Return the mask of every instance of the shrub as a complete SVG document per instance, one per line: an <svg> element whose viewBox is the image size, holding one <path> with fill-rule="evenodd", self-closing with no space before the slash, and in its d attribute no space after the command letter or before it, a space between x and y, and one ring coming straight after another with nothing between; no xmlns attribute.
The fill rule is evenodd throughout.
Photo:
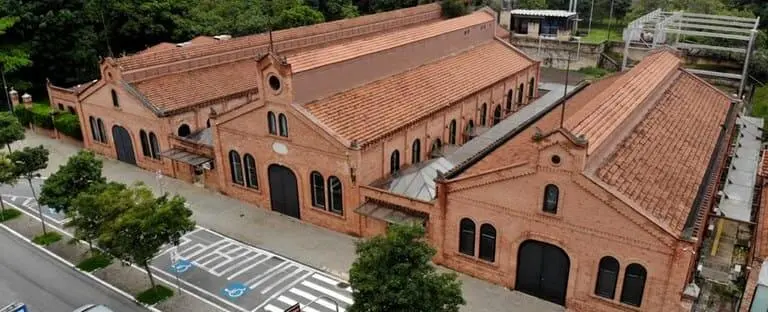
<svg viewBox="0 0 768 312"><path fill-rule="evenodd" d="M26 127L28 127L32 121L32 115L31 111L24 106L23 105L19 105L15 107L14 108L14 113L18 119L21 124Z"/></svg>
<svg viewBox="0 0 768 312"><path fill-rule="evenodd" d="M91 272L96 270L102 268L109 266L112 262L112 258L108 255L104 253L100 252L95 252L92 256L81 261L77 266L78 269L88 272Z"/></svg>
<svg viewBox="0 0 768 312"><path fill-rule="evenodd" d="M4 212L0 211L0 222L8 221L17 217L20 216L21 212L18 212L20 211L14 209L6 208Z"/></svg>
<svg viewBox="0 0 768 312"><path fill-rule="evenodd" d="M51 113L52 111L50 107L43 104L39 104L35 103L30 110L32 115L32 123L39 127L47 129L54 129L53 121L51 117Z"/></svg>
<svg viewBox="0 0 768 312"><path fill-rule="evenodd" d="M156 285L155 287L151 288L140 293L135 298L140 302L148 305L152 305L172 296L174 292L170 289L161 285Z"/></svg>
<svg viewBox="0 0 768 312"><path fill-rule="evenodd" d="M458 0L442 0L441 5L442 15L447 18L452 18L464 15L467 13L467 8L464 1Z"/></svg>
<svg viewBox="0 0 768 312"><path fill-rule="evenodd" d="M72 113L66 112L67 113L62 113L56 116L54 120L54 125L57 130L62 133L66 135L77 139L82 141L82 134L81 130L78 116Z"/></svg>
<svg viewBox="0 0 768 312"><path fill-rule="evenodd" d="M59 233L55 232L47 232L49 233L39 235L34 237L32 241L37 244L39 245L46 246L54 243L60 240L61 239L61 235Z"/></svg>
<svg viewBox="0 0 768 312"><path fill-rule="evenodd" d="M602 68L596 67L585 67L580 69L579 68L579 72L584 74L589 77L594 78L600 78L604 76L610 72Z"/></svg>

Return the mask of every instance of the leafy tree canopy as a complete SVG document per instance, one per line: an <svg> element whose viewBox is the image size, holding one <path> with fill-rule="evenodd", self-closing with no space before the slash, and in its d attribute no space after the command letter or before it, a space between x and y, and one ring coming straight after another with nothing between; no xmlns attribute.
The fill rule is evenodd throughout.
<svg viewBox="0 0 768 312"><path fill-rule="evenodd" d="M84 191L93 185L105 182L105 178L102 175L102 161L96 158L94 153L90 151L82 150L75 155L69 158L66 164L62 165L58 170L45 180L43 184L39 201L42 204L59 211L66 211L70 208L71 203L79 193Z"/></svg>
<svg viewBox="0 0 768 312"><path fill-rule="evenodd" d="M14 174L20 177L30 180L39 175L38 172L46 168L48 164L49 151L41 145L36 147L25 147L21 150L17 150L10 153L9 158L12 162L15 170Z"/></svg>
<svg viewBox="0 0 768 312"><path fill-rule="evenodd" d="M455 312L459 311L459 306L465 304L461 291L461 285L455 273L437 273L435 268L430 262L436 251L424 241L425 230L421 226L391 225L385 236L380 236L358 243L356 250L358 256L350 271L350 282L353 289L354 304L347 310L351 312L401 312L412 311Z"/></svg>
<svg viewBox="0 0 768 312"><path fill-rule="evenodd" d="M68 212L70 219L66 226L75 228L74 234L76 238L88 241L91 245L93 240L97 239L101 233L103 227L111 222L124 211L133 206L132 199L126 190L127 186L123 184L114 182L93 184L81 192L71 201Z"/></svg>
<svg viewBox="0 0 768 312"><path fill-rule="evenodd" d="M20 140L25 139L24 128L16 117L10 112L0 112L0 145L4 145L8 146L12 143Z"/></svg>

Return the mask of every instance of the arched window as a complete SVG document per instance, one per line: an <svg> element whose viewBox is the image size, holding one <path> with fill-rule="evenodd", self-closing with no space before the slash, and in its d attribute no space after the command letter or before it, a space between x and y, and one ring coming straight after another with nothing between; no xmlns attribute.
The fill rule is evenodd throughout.
<svg viewBox="0 0 768 312"><path fill-rule="evenodd" d="M512 112L513 104L513 99L514 93L512 89L510 89L507 94L506 109L507 113L511 113Z"/></svg>
<svg viewBox="0 0 768 312"><path fill-rule="evenodd" d="M90 116L89 119L89 121L91 129L92 137L94 141L99 141L100 143L100 138L98 130L98 126L94 117Z"/></svg>
<svg viewBox="0 0 768 312"><path fill-rule="evenodd" d="M233 183L243 185L244 183L242 165L241 160L239 155L236 151L232 150L229 153L229 157L231 173L232 181Z"/></svg>
<svg viewBox="0 0 768 312"><path fill-rule="evenodd" d="M641 306L647 271L642 265L634 263L626 267L620 300L623 303L639 307Z"/></svg>
<svg viewBox="0 0 768 312"><path fill-rule="evenodd" d="M277 135L277 122L276 117L274 113L270 111L267 116L268 120L268 126L269 134L276 135Z"/></svg>
<svg viewBox="0 0 768 312"><path fill-rule="evenodd" d="M474 124L473 120L469 120L466 126L465 132L464 135L465 139L465 143L469 141L471 138L472 133L474 128Z"/></svg>
<svg viewBox="0 0 768 312"><path fill-rule="evenodd" d="M207 119L206 123L206 127L209 128L211 127L211 119L209 119L211 118Z"/></svg>
<svg viewBox="0 0 768 312"><path fill-rule="evenodd" d="M329 211L343 216L343 208L342 185L340 179L334 176L330 176L328 179L328 189L329 207Z"/></svg>
<svg viewBox="0 0 768 312"><path fill-rule="evenodd" d="M534 92L536 87L535 82L535 78L531 77L529 83L529 90L528 94L529 98L533 98L534 96Z"/></svg>
<svg viewBox="0 0 768 312"><path fill-rule="evenodd" d="M501 105L497 105L495 109L494 110L493 121L493 125L495 125L499 123L502 119L503 115L502 114L502 110Z"/></svg>
<svg viewBox="0 0 768 312"><path fill-rule="evenodd" d="M111 93L112 101L114 107L119 107L119 103L117 93L114 89L110 91L112 92Z"/></svg>
<svg viewBox="0 0 768 312"><path fill-rule="evenodd" d="M246 153L243 160L245 168L245 178L246 186L254 189L258 189L257 171L254 157L251 155Z"/></svg>
<svg viewBox="0 0 768 312"><path fill-rule="evenodd" d="M400 161L399 152L400 151L396 150L392 152L390 160L390 174L393 174L399 171Z"/></svg>
<svg viewBox="0 0 768 312"><path fill-rule="evenodd" d="M521 83L518 88L517 93L518 93L517 100L517 104L519 105L523 103L523 95L524 85L525 84Z"/></svg>
<svg viewBox="0 0 768 312"><path fill-rule="evenodd" d="M315 171L311 173L310 178L312 194L312 206L319 208L325 208L325 187L324 185L325 181L323 176L318 172Z"/></svg>
<svg viewBox="0 0 768 312"><path fill-rule="evenodd" d="M557 213L558 204L559 198L559 191L558 187L552 184L548 184L545 188L544 196L543 211L550 213Z"/></svg>
<svg viewBox="0 0 768 312"><path fill-rule="evenodd" d="M181 137L187 137L191 132L189 125L185 124L181 124L183 125L180 125L177 131L178 136Z"/></svg>
<svg viewBox="0 0 768 312"><path fill-rule="evenodd" d="M97 118L97 125L100 141L100 142L105 143L107 143L107 137L105 129L103 122L101 118Z"/></svg>
<svg viewBox="0 0 768 312"><path fill-rule="evenodd" d="M287 119L285 115L281 113L278 118L279 122L279 135L284 137L288 137L288 130Z"/></svg>
<svg viewBox="0 0 768 312"><path fill-rule="evenodd" d="M470 256L474 256L475 234L475 223L471 219L465 218L460 221L459 246L459 252Z"/></svg>
<svg viewBox="0 0 768 312"><path fill-rule="evenodd" d="M449 140L448 144L455 145L456 143L456 139L457 123L455 119L452 119L449 125Z"/></svg>
<svg viewBox="0 0 768 312"><path fill-rule="evenodd" d="M151 150L151 157L155 159L160 159L160 150L159 143L156 136L153 132L149 132L149 139Z"/></svg>
<svg viewBox="0 0 768 312"><path fill-rule="evenodd" d="M492 225L488 224L483 224L480 228L479 258L490 262L495 262L496 240L496 230Z"/></svg>
<svg viewBox="0 0 768 312"><path fill-rule="evenodd" d="M419 163L421 161L420 152L421 152L420 141L419 139L415 139L413 143L412 144L412 163L415 164Z"/></svg>
<svg viewBox="0 0 768 312"><path fill-rule="evenodd" d="M142 153L144 157L149 157L151 156L151 152L148 135L147 134L144 130L140 130L140 140L142 149Z"/></svg>
<svg viewBox="0 0 768 312"><path fill-rule="evenodd" d="M480 110L480 125L482 126L486 126L487 116L487 104L485 103L483 103Z"/></svg>
<svg viewBox="0 0 768 312"><path fill-rule="evenodd" d="M437 155L439 154L442 147L442 142L439 137L433 141L430 153L431 153L431 157L438 157Z"/></svg>
<svg viewBox="0 0 768 312"><path fill-rule="evenodd" d="M595 295L610 299L614 298L619 269L620 266L618 261L614 258L610 256L605 256L600 260L596 286L595 289Z"/></svg>

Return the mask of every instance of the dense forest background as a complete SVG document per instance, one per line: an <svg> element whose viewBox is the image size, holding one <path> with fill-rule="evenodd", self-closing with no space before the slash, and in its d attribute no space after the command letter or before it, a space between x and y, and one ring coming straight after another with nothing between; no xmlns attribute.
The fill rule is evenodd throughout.
<svg viewBox="0 0 768 312"><path fill-rule="evenodd" d="M418 5L420 0L0 0L0 67L6 74L8 84L22 90L32 90L35 94L44 91L46 77L57 85L68 86L98 78L98 62L100 57L130 54L161 42L184 42L196 36L226 34L241 36L265 31L269 28L281 29L335 20ZM614 14L619 28L621 23L659 7L670 10L681 9L692 12L746 16L761 16L762 30L757 50L751 72L760 79L768 78L768 37L764 34L768 23L768 0L614 0ZM569 0L520 0L515 2L518 7L561 9L567 8ZM594 0L594 21L600 21L608 18L611 0ZM487 5L500 10L502 0L475 0L473 6ZM583 18L588 17L592 1L581 0L578 8Z"/></svg>

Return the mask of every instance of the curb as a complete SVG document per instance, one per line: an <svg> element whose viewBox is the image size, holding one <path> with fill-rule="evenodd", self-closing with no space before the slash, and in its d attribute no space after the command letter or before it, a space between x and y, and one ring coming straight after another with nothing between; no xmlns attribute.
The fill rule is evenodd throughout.
<svg viewBox="0 0 768 312"><path fill-rule="evenodd" d="M7 225L0 223L0 228L2 228L11 234L40 250L55 259L65 264L74 270L88 277L103 286L117 293L133 302L146 308L153 312L162 312L162 311L152 306L141 303L135 300L133 296L122 290L108 283L88 272L79 269L74 264L39 245L32 242L31 240L7 226Z"/></svg>

